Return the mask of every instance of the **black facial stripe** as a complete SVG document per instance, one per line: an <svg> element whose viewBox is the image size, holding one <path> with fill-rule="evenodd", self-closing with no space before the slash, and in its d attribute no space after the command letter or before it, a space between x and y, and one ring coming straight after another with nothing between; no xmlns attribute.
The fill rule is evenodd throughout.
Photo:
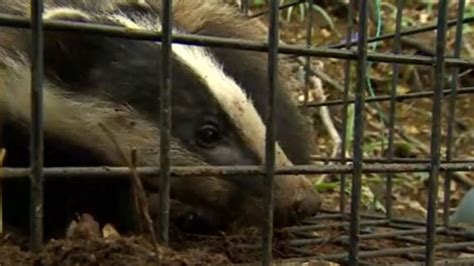
<svg viewBox="0 0 474 266"><path fill-rule="evenodd" d="M83 34L76 44L78 49L69 49L73 54L68 57L58 55L53 57L58 61L47 61L46 68L50 76L56 75L72 90L113 101L130 105L151 120L158 121L161 58L160 45L149 42L96 36ZM190 129L197 130L207 117L216 117L224 131L224 138L232 135L234 139L239 139L238 131L230 120L228 115L218 104L205 84L204 80L192 72L191 68L179 61L175 55L171 57L172 78L172 121L172 134L181 139L188 140L183 142L192 152L200 152L190 140L194 138L194 133ZM247 157L255 157L241 140L238 146ZM87 41L87 46L94 49L81 49L80 41ZM210 164L220 164L208 156L203 156ZM79 61L79 58L87 58L87 61ZM67 62L59 61L63 59Z"/></svg>

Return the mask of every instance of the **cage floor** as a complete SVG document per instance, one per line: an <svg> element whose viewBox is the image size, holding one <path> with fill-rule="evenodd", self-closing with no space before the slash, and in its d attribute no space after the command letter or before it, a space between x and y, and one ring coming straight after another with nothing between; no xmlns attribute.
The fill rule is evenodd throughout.
<svg viewBox="0 0 474 266"><path fill-rule="evenodd" d="M0 265L70 265L74 264L87 265L156 265L155 248L147 238L139 236L124 236L116 235L106 237L89 233L86 223L80 234L75 234L73 238L50 240L40 254L27 252L27 239L9 231L0 237ZM349 221L340 214L328 212L308 220L303 225L281 229L275 231L273 252L275 265L324 265L345 264L348 258L349 238ZM170 248L159 246L158 251L161 262L186 265L207 263L212 264L242 264L246 265L257 264L260 259L260 232L255 229L248 229L234 234L200 235L183 233L173 229L171 233ZM361 215L361 222L359 259L361 265L423 265L425 250L424 246L425 228L422 222L407 220L396 220L389 221L381 217L369 215ZM436 260L441 264L474 265L474 236L461 228L447 229L438 227Z"/></svg>
<svg viewBox="0 0 474 266"><path fill-rule="evenodd" d="M425 237L426 231L424 222L410 220L394 219L390 221L379 216L369 215L361 215L360 227L359 259L361 264L372 265L388 264L393 265L424 265L425 253ZM344 219L341 214L327 213L306 221L305 225L294 227L288 229L295 238L287 241L292 257L302 257L298 259L286 260L288 262L334 261L344 264L348 260L349 236L349 229L350 223L348 218ZM437 230L437 249L436 256L437 262L444 265L453 263L470 265L474 264L474 233L459 227L447 229L440 226Z"/></svg>

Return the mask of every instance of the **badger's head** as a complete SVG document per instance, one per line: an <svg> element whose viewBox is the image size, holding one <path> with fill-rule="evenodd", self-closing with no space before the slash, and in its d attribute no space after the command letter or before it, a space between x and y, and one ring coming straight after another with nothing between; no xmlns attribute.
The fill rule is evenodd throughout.
<svg viewBox="0 0 474 266"><path fill-rule="evenodd" d="M262 101L254 102L248 95L254 93L242 85L250 83L231 76L232 68L221 63L210 51L202 47L173 44L170 62L172 74L171 84L172 118L171 135L181 141L187 150L211 165L262 165L265 157L265 127L262 110L256 110L255 105L264 105ZM143 119L158 125L159 93L161 61L161 45L157 42L120 39L79 32L55 32L45 32L45 72L49 81L64 89L103 100L133 107ZM265 190L263 178L255 176L241 177L214 178L178 178L172 182L172 196L189 204L209 208L228 221L238 220L253 224L260 221L263 208L262 196ZM56 7L53 1L48 1L44 15L46 19L101 23L136 29L161 30L159 12L137 0L135 5L128 1L124 4L90 9L82 4L74 7ZM277 225L286 225L315 214L319 207L320 200L311 183L305 176L297 175L275 176L274 188L275 198L275 221ZM293 165L283 149L276 143L276 167ZM29 51L28 33L19 31L11 35L11 43L24 43L24 51ZM307 139L294 137L295 145L302 145ZM267 77L253 74L257 84ZM277 119L287 110L280 110L277 105ZM280 131L291 131L296 129L279 127ZM103 163L111 163L107 158L101 158ZM175 13L190 11L176 9ZM152 160L142 160L147 164ZM136 127L137 135L141 129ZM239 64L239 57L234 61ZM288 139L280 140L289 143ZM68 1L55 1L63 3Z"/></svg>

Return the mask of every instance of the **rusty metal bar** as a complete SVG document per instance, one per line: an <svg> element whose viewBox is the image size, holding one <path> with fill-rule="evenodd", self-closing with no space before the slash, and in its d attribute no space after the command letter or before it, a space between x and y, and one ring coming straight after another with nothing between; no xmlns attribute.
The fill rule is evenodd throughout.
<svg viewBox="0 0 474 266"><path fill-rule="evenodd" d="M359 0L359 23L358 30L359 34L358 43L357 78L357 86L355 90L354 122L353 143L353 166L352 177L351 200L351 209L350 216L351 222L349 232L350 236L349 240L350 244L349 251L349 265L359 265L359 253L360 207L361 189L362 185L363 151L363 143L365 118L364 114L365 104L366 74L367 74L367 58L368 18L368 9L367 0Z"/></svg>
<svg viewBox="0 0 474 266"><path fill-rule="evenodd" d="M52 20L44 21L44 29L55 31L66 31L87 32L91 34L99 34L104 36L115 37L138 40L161 41L163 36L161 32L127 29L123 27L90 23ZM173 33L173 43L186 44L198 46L203 46L227 48L264 52L268 51L268 43L234 38L216 37L206 36L194 34L183 34ZM327 57L331 58L357 60L358 56L356 52L330 48L308 48L304 45L293 45L279 44L279 53L284 54L295 54L305 56ZM430 66L434 64L433 57L406 55L395 55L388 53L380 53L372 52L367 54L367 59L375 62L398 63L402 64L425 65ZM0 25L7 27L28 28L31 24L29 20L19 16L0 14ZM454 66L470 68L474 67L474 62L468 60L451 58L445 60L446 66ZM474 16L470 19L474 22Z"/></svg>
<svg viewBox="0 0 474 266"><path fill-rule="evenodd" d="M405 254L411 252L423 252L426 247L424 246L414 246L416 247L396 248L390 248L372 251L361 251L359 255L360 258L363 259L387 256L397 256ZM438 244L438 249L442 251L457 250L464 247L468 247L474 245L474 241L463 241L465 242L448 243ZM314 257L309 257L304 259L310 259L315 258L313 259L332 260L344 260L347 258L347 254L343 253L337 254L331 254ZM350 258L348 262L351 262Z"/></svg>
<svg viewBox="0 0 474 266"><path fill-rule="evenodd" d="M31 3L31 17L32 25L31 29L32 37L31 83L31 113L30 140L30 165L31 169L30 176L31 188L30 225L31 223L30 231L31 249L35 252L41 251L43 243L43 212L44 208L43 173L44 151L43 132L43 79L44 75L43 54L44 38L42 28L42 24L43 0L33 0Z"/></svg>
<svg viewBox="0 0 474 266"><path fill-rule="evenodd" d="M169 239L169 217L170 181L170 144L171 112L171 68L170 59L172 51L172 42L171 38L172 30L172 0L162 0L163 7L161 17L162 28L163 36L161 48L161 73L159 97L160 101L160 159L160 166L159 211L160 215L159 220L159 239L163 244L168 245Z"/></svg>
<svg viewBox="0 0 474 266"><path fill-rule="evenodd" d="M390 160L386 158L380 157L367 157L363 159L364 163L426 163L430 162L430 158L416 158L394 157ZM325 157L315 156L311 158L315 161L328 162L340 162L341 160L336 157ZM474 158L455 158L449 161L451 163L474 163ZM448 163L448 160L441 160L442 163ZM347 161L352 161L352 158L346 158Z"/></svg>
<svg viewBox="0 0 474 266"><path fill-rule="evenodd" d="M441 121L442 97L445 73L445 44L447 32L447 12L448 0L440 0L438 4L438 16L436 38L436 62L434 66L435 76L435 81L432 108L431 146L430 151L431 160L430 164L431 166L430 175L428 183L427 229L426 250L426 264L430 266L435 265L436 235L436 210L438 190L438 179L440 164Z"/></svg>
<svg viewBox="0 0 474 266"><path fill-rule="evenodd" d="M304 107L304 111L307 111L307 106L309 98L309 89L311 85L310 81L311 75L311 57L307 55L305 65L305 78L304 97L304 101L303 105ZM313 28L314 18L313 14L313 10L311 9L313 2L312 0L307 0L308 8L308 16L306 28L306 45L308 48L312 46Z"/></svg>
<svg viewBox="0 0 474 266"><path fill-rule="evenodd" d="M405 218L391 218L389 226L393 228L404 229L415 229L421 226L425 227L426 223L424 221ZM307 224L321 223L325 219L341 219L345 218L338 212L340 211L325 209L321 209L321 215L306 219L305 222ZM387 221L385 215L375 214L370 214L362 213L361 218L365 220L380 220ZM467 229L461 226L451 226L449 229L449 234L455 235L457 229L463 231ZM438 222L438 226L442 226L442 224Z"/></svg>
<svg viewBox="0 0 474 266"><path fill-rule="evenodd" d="M474 263L474 258L468 258L464 258L444 259L440 259L436 260L436 265L473 265ZM423 266L425 265L421 262L418 263L414 262L409 264L411 265L409 266ZM393 266L406 266L406 264L393 264Z"/></svg>
<svg viewBox="0 0 474 266"><path fill-rule="evenodd" d="M392 162L394 154L395 123L396 117L396 100L397 88L399 72L399 64L393 64L392 67L393 72L392 77L390 99L389 115L388 128L388 148L387 158L389 162ZM398 0L397 5L396 24L395 35L393 51L394 54L401 54L401 29L402 17L404 6L404 0ZM385 197L385 203L386 215L387 219L392 219L392 201L393 179L393 173L388 173L387 175Z"/></svg>
<svg viewBox="0 0 474 266"><path fill-rule="evenodd" d="M297 250L301 254L310 256L312 257L302 257L289 259L285 259L280 262L283 264L294 265L298 265L302 264L307 265L313 265L313 261L316 265L321 264L321 259L318 257L313 257L313 252L308 252ZM474 258L467 257L469 258L442 259L436 261L437 265L470 265L474 264ZM425 265L421 262L418 262L412 261L408 265L413 266L422 266ZM345 263L348 258L342 257L333 260L341 263ZM395 263L391 266L407 266L407 264L408 263ZM363 265L380 265L376 263L370 263L368 262Z"/></svg>
<svg viewBox="0 0 474 266"><path fill-rule="evenodd" d="M452 73L451 88L452 88L449 100L449 112L447 120L448 125L447 128L446 159L447 162L451 162L453 159L454 131L454 128L456 120L456 110L457 92L459 84L459 68L453 68ZM465 5L465 0L459 0L458 5L458 10L457 17L458 21L456 27L456 35L455 40L453 57L460 58L461 54L462 45L463 37L462 39L463 27L462 20L464 15ZM452 177L452 173L448 171L445 176L444 185L443 219L444 225L449 227L449 213L451 194L450 188Z"/></svg>
<svg viewBox="0 0 474 266"><path fill-rule="evenodd" d="M438 24L435 23L424 26L416 27L411 27L402 31L401 32L401 36L408 36L435 30L437 29L437 25ZM394 38L395 34L396 33L390 33L386 34L369 38L368 41L370 43ZM474 16L469 16L471 17L465 17L462 21L463 24L468 24L474 22ZM450 27L457 25L458 19L453 19L448 21L447 26ZM331 48L342 48L346 45L344 44L336 44L332 45L329 45L326 47ZM351 41L350 45L353 46L358 42L356 41Z"/></svg>
<svg viewBox="0 0 474 266"><path fill-rule="evenodd" d="M398 236L403 236L410 235L408 236L422 235L426 234L426 228L414 228L416 229L402 230L395 230L383 233L363 234L360 237L360 239L368 240L372 239L389 238L394 238ZM328 241L327 239L321 238L311 238L309 239L302 239L290 240L289 243L293 246L303 246L311 244L320 244ZM339 227L348 226L349 222L344 223L336 224L328 223L314 226L315 229L321 229L331 227ZM379 225L388 224L388 222L380 221L371 221L369 222L365 221L360 224L363 225ZM341 236L330 240L333 241L347 241L349 237L345 236ZM438 228L436 232L442 233L446 231L446 230L442 228ZM474 244L474 242L470 244Z"/></svg>
<svg viewBox="0 0 474 266"><path fill-rule="evenodd" d="M396 101L400 102L405 100L422 98L433 97L433 91L424 91L420 92L409 93L401 95L398 95L395 97ZM344 103L343 100L330 100L328 101L322 102L308 103L307 107L315 107L326 106L341 105ZM391 97L390 94L386 96L381 96L367 97L366 102L373 102L390 101ZM474 94L474 87L464 87L457 90L457 95L466 94ZM443 92L443 96L447 96L451 94L452 89L444 89ZM347 101L350 103L354 103L355 102L354 98Z"/></svg>
<svg viewBox="0 0 474 266"><path fill-rule="evenodd" d="M339 227L340 228L349 226L350 222L346 221L337 222L333 221L327 222L325 223L321 221L320 221L316 224L305 225L290 227L286 229L292 232L298 232L312 230L316 230L323 229L331 227L331 228L335 228ZM360 224L361 226L376 225L387 225L391 222L387 220L383 220L379 219L380 220L366 220L361 222ZM302 239L298 239L296 240L291 240L290 243L301 243ZM312 239L319 239L316 237L312 237ZM345 236L345 239L348 240L348 236Z"/></svg>
<svg viewBox="0 0 474 266"><path fill-rule="evenodd" d="M352 61L348 60L345 63L344 92L342 102L343 102L342 119L342 126L340 134L341 138L341 150L340 159L343 166L346 162L347 144L347 128L348 120L349 92L351 81L350 75L352 63ZM347 43L346 48L348 51L351 48L349 44L351 40L353 31L353 22L355 2L354 0L351 0L349 4L350 8L348 9L347 20L348 26L347 30L346 43ZM345 211L346 207L346 175L341 173L340 178L340 192L339 209L342 215Z"/></svg>
<svg viewBox="0 0 474 266"><path fill-rule="evenodd" d="M279 0L272 0L270 3L269 30L268 37L269 48L268 53L268 79L269 83L268 98L268 108L266 114L266 127L265 150L265 159L264 163L265 173L264 184L266 188L264 192L264 209L265 215L263 228L262 255L263 255L262 264L265 265L270 265L272 261L273 223L274 199L274 194L273 190L275 170L275 142L276 138L275 115L275 95L278 77L278 55L279 33L279 15L278 10L279 4Z"/></svg>
<svg viewBox="0 0 474 266"><path fill-rule="evenodd" d="M250 6L250 1L248 0L241 0L241 10L245 15L249 15L248 14Z"/></svg>
<svg viewBox="0 0 474 266"><path fill-rule="evenodd" d="M298 5L303 3L308 0L296 0L296 1L281 5L280 7L279 5L279 11L286 9L290 7ZM269 10L264 10L264 11L257 13L248 17L252 18L255 18L266 14L269 13ZM243 1L247 1L249 0L245 0Z"/></svg>
<svg viewBox="0 0 474 266"><path fill-rule="evenodd" d="M209 175L224 176L240 176L265 175L265 171L259 166L177 166L171 168L171 177L182 177L189 176L196 177ZM44 167L44 177L50 179L57 179L67 175L64 179L79 177L89 177L91 178L104 177L110 178L115 177L126 177L130 175L129 167L117 167L99 166L97 167ZM352 173L353 166L349 164L347 165L299 165L275 168L275 175L312 174L323 174ZM363 165L362 173L399 173L428 172L431 168L429 163L399 164L376 164ZM23 178L29 176L29 168L14 168L4 167L0 169L0 174L4 179L19 178ZM441 163L439 171L474 171L474 163ZM160 167L137 167L138 172L142 177L159 175L160 171Z"/></svg>

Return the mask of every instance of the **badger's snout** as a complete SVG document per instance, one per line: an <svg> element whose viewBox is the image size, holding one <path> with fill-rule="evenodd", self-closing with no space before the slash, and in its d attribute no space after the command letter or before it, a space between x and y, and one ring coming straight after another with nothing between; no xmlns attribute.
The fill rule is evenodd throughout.
<svg viewBox="0 0 474 266"><path fill-rule="evenodd" d="M310 189L303 192L301 198L295 201L292 206L292 210L294 217L295 222L299 222L309 217L315 216L319 212L321 205L321 197L314 189Z"/></svg>
<svg viewBox="0 0 474 266"><path fill-rule="evenodd" d="M275 210L274 217L276 226L289 226L297 224L306 219L316 215L320 209L322 201L319 194L309 180L304 176L281 176L276 179L276 184L278 184L275 189Z"/></svg>

